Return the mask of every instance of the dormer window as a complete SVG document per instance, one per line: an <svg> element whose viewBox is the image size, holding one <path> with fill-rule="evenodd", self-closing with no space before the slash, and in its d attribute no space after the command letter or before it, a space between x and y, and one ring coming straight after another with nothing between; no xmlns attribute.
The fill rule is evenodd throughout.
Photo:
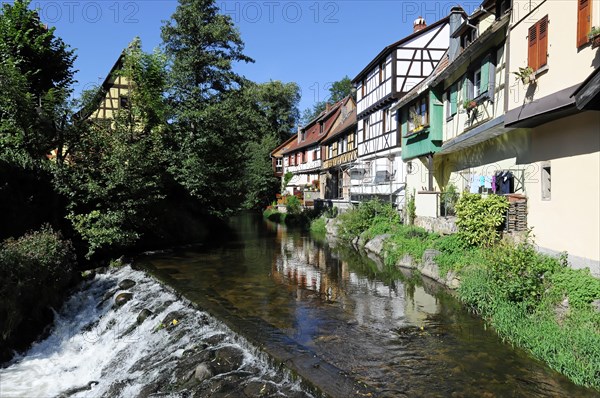
<svg viewBox="0 0 600 398"><path fill-rule="evenodd" d="M512 9L512 0L498 0L496 3L496 19L498 19L503 18L501 17Z"/></svg>
<svg viewBox="0 0 600 398"><path fill-rule="evenodd" d="M320 124L319 130L319 134L323 134L324 130L324 123L322 122L318 123Z"/></svg>
<svg viewBox="0 0 600 398"><path fill-rule="evenodd" d="M477 37L477 30L474 28L470 28L468 31L461 36L461 46L463 50L467 48Z"/></svg>
<svg viewBox="0 0 600 398"><path fill-rule="evenodd" d="M301 132L301 141L305 141L305 132L303 129Z"/></svg>

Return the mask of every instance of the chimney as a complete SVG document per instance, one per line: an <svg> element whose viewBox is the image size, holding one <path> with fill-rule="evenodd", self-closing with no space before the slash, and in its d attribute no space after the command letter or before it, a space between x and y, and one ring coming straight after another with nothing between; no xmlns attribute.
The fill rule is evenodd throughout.
<svg viewBox="0 0 600 398"><path fill-rule="evenodd" d="M325 109L326 113L328 113L331 109L331 104L328 102L326 102Z"/></svg>
<svg viewBox="0 0 600 398"><path fill-rule="evenodd" d="M427 24L424 18L420 16L414 21L413 25L414 29L414 33L415 33L422 30L427 27Z"/></svg>
<svg viewBox="0 0 600 398"><path fill-rule="evenodd" d="M453 37L453 35L463 22L464 10L460 7L453 7L451 10L449 19L450 31L450 38L449 49L448 54L450 62L454 61L460 52L460 37Z"/></svg>
<svg viewBox="0 0 600 398"><path fill-rule="evenodd" d="M300 125L298 125L297 128L297 142L300 143L301 143L301 135L302 129Z"/></svg>

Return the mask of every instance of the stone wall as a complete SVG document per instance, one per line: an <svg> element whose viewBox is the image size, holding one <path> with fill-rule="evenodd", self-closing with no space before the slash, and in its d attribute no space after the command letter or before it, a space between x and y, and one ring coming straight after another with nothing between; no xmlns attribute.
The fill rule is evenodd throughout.
<svg viewBox="0 0 600 398"><path fill-rule="evenodd" d="M416 217L414 224L419 227L423 228L429 232L432 232L444 235L455 234L458 230L456 223L456 217Z"/></svg>

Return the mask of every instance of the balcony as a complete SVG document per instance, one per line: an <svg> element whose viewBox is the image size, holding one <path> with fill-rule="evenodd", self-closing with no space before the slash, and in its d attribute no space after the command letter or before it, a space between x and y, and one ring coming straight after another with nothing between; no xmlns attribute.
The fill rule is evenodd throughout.
<svg viewBox="0 0 600 398"><path fill-rule="evenodd" d="M349 151L326 160L323 163L323 168L326 169L349 163L357 159L357 153L358 155L357 148L353 150Z"/></svg>

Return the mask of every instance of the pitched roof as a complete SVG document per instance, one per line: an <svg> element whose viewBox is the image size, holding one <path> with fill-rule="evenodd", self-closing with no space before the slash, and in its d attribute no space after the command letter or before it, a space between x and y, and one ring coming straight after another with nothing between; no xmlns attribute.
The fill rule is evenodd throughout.
<svg viewBox="0 0 600 398"><path fill-rule="evenodd" d="M354 127L357 125L357 111L355 106L346 116L341 122L341 123L329 132L321 142L324 143L331 141Z"/></svg>
<svg viewBox="0 0 600 398"><path fill-rule="evenodd" d="M290 146L293 141L297 140L297 133L291 136L281 144L269 153L273 157L277 155L277 152L281 152L285 150ZM282 153L278 154L282 156Z"/></svg>
<svg viewBox="0 0 600 398"><path fill-rule="evenodd" d="M406 43L431 30L441 25L449 22L450 15L443 18L428 26L423 29L413 33L394 43L387 46L364 68L360 71L352 81L354 83L358 82L363 79L361 78L377 65L381 63L386 56L399 46Z"/></svg>
<svg viewBox="0 0 600 398"><path fill-rule="evenodd" d="M288 148L283 151L284 155L306 147L314 145L320 142L328 133L332 127L340 111L341 106L344 102L345 99L336 103L329 109L324 110L305 127L301 129L305 132L304 140L300 142L296 139ZM323 132L321 132L321 121L323 125Z"/></svg>

